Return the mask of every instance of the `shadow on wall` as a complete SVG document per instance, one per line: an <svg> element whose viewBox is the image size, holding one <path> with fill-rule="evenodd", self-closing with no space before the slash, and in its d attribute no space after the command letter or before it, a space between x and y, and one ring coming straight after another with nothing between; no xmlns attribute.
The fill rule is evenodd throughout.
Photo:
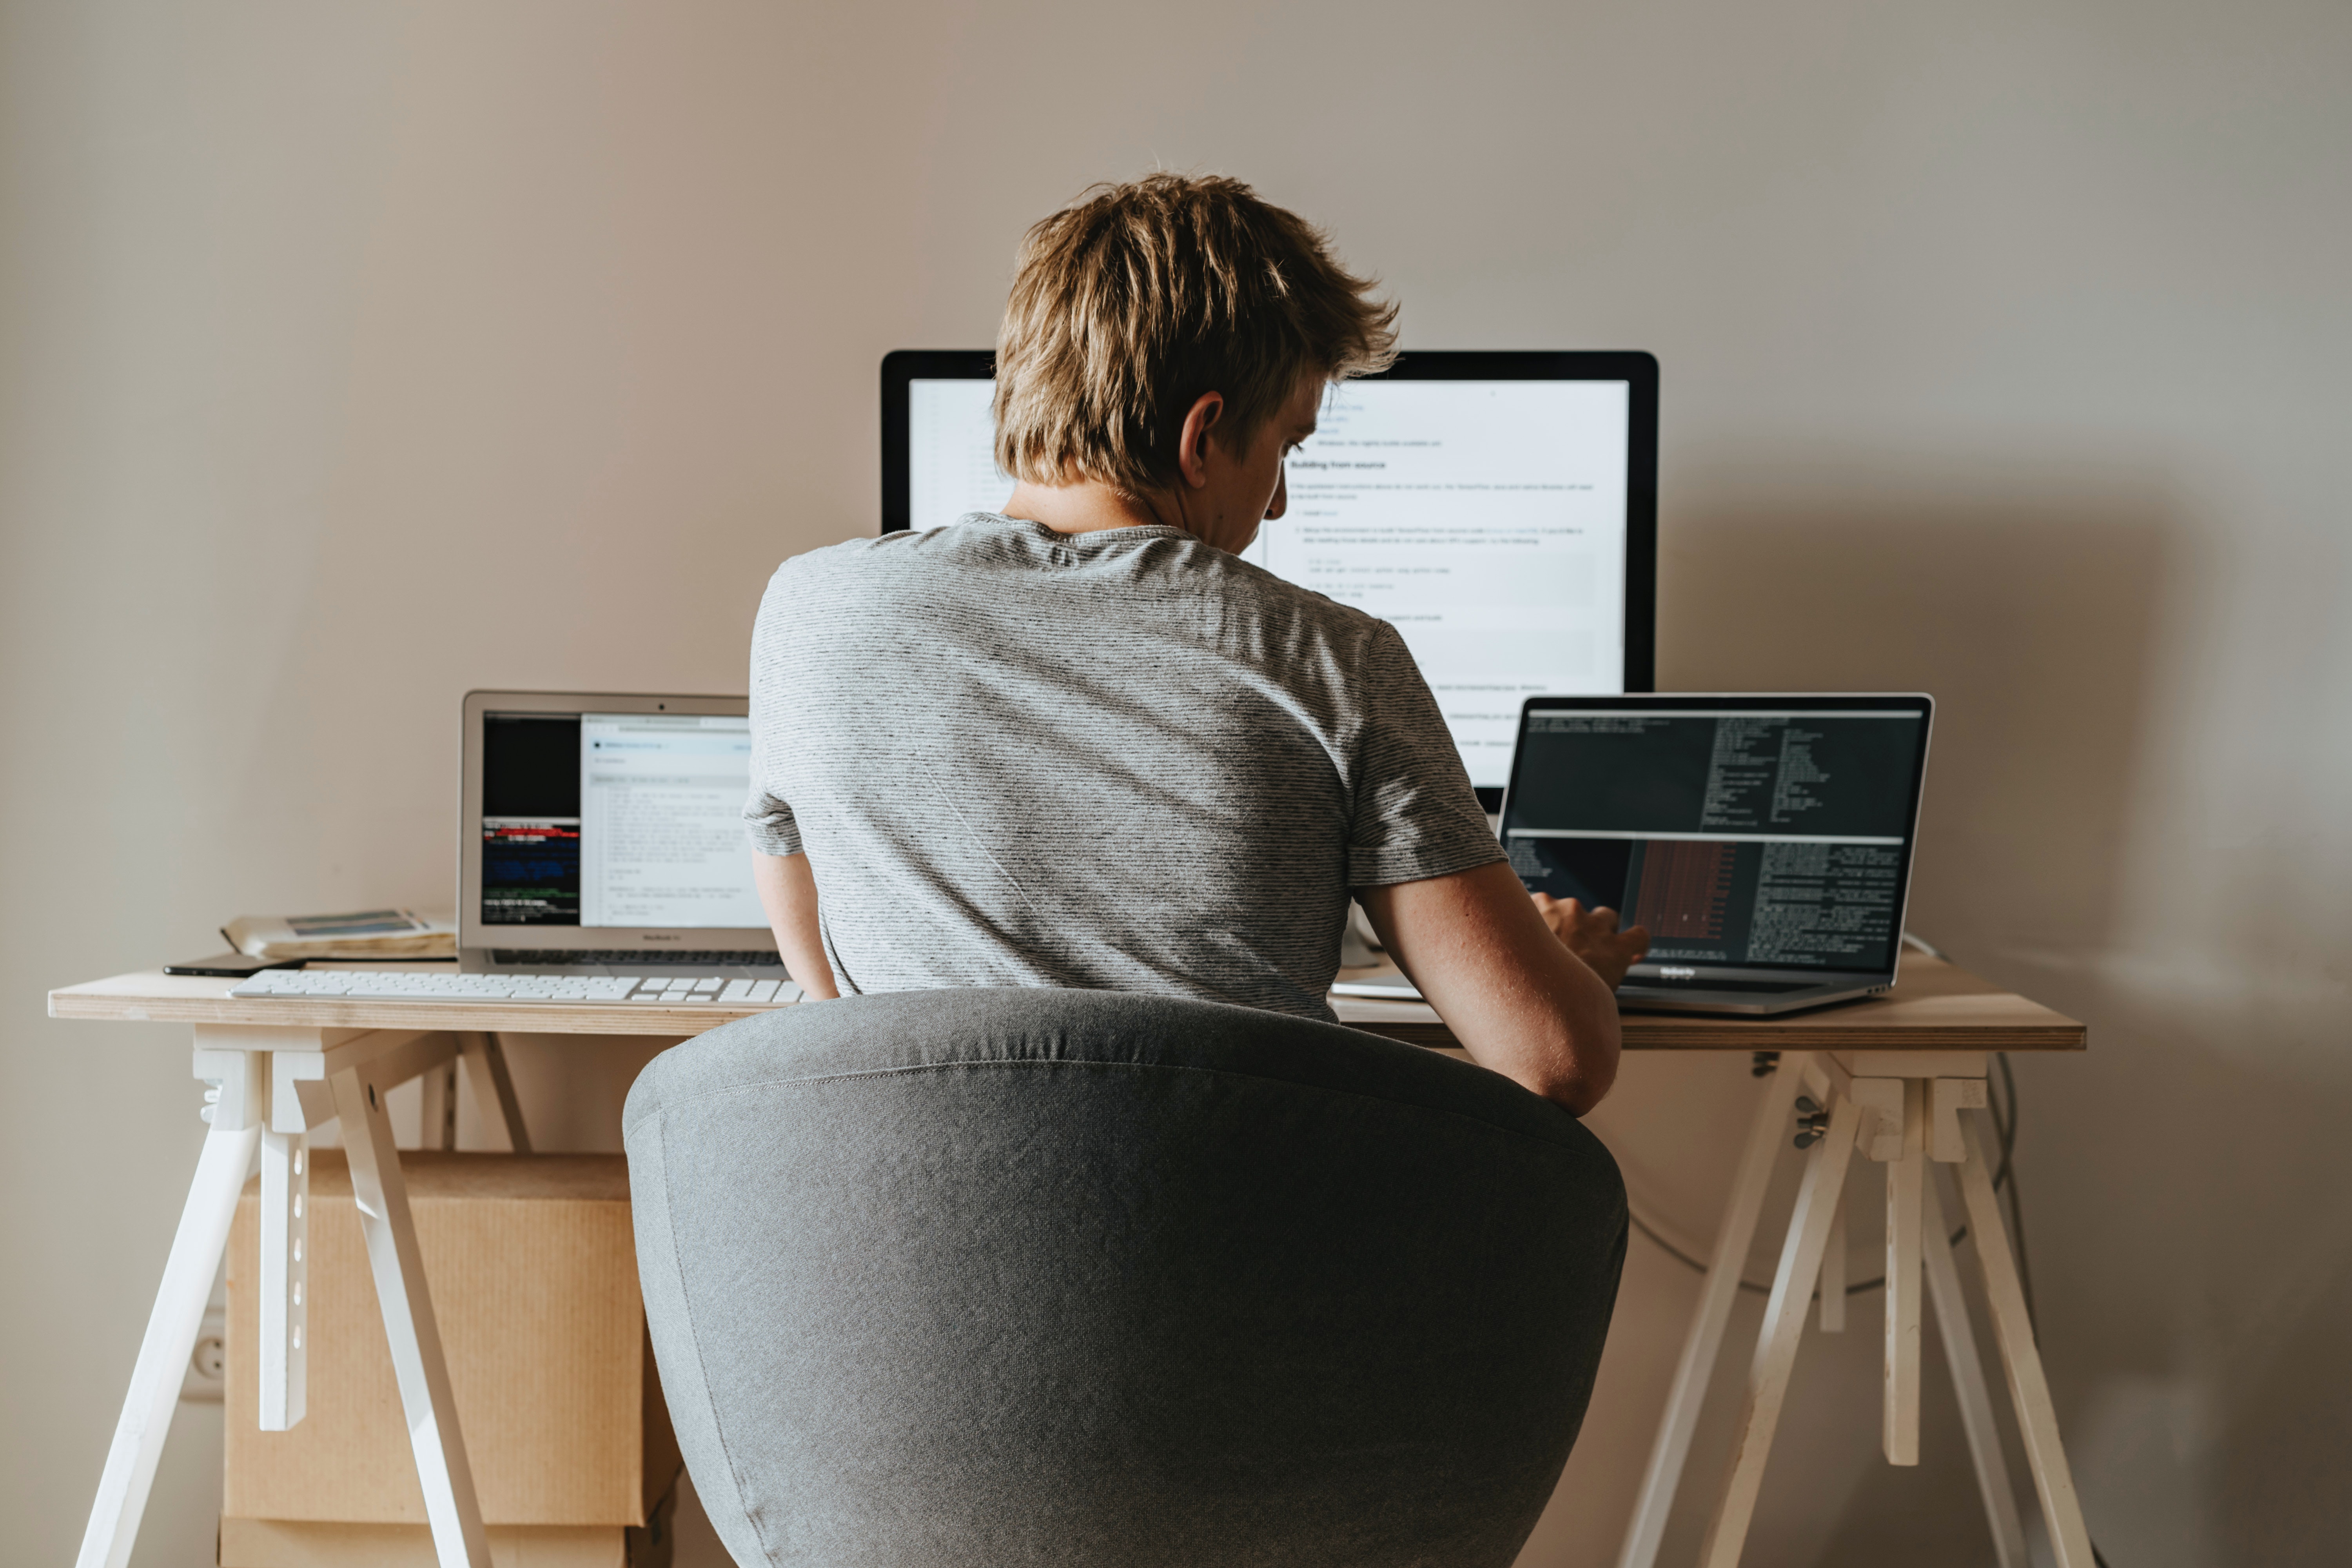
<svg viewBox="0 0 2352 1568"><path fill-rule="evenodd" d="M1660 685L1666 689L1927 690L1938 700L1909 924L1934 942L1952 929L2003 931L2020 943L2069 953L2101 949L2110 934L2124 846L2122 804L2133 795L2157 609L2176 526L2162 498L2062 485L2011 490L1833 479L1812 486L1748 486L1737 499L1699 494L1662 522Z"/></svg>
<svg viewBox="0 0 2352 1568"><path fill-rule="evenodd" d="M1741 469L1736 487L1698 484L1662 521L1659 684L1665 689L1927 690L1938 702L1908 926L1967 960L1980 938L2072 956L2100 952L2112 941L2125 871L2125 811L2137 784L2160 607L2178 551L2179 520L2163 496L2063 479L1990 486L1981 477L1868 473L1827 464L1816 474ZM1927 1394L1927 1464L1913 1471L1886 1468L1877 1452L1875 1302L1842 1342L1810 1335L1748 1552L1759 1563L1970 1564L1990 1551L1948 1387ZM2110 1345L2102 1373L2164 1367L2168 1347L2155 1342ZM1685 1497L1669 1549L1696 1550L1706 1506ZM1874 1202L1874 1167L1862 1167L1856 1192L1864 1209ZM1710 1401L1708 1426L1729 1423L1737 1400ZM1702 1491L1718 1472L1711 1462L1693 1465ZM1727 1352L1721 1371L1735 1383L1738 1353ZM1701 1447L1728 1444L1727 1425ZM1979 1343L1991 1352L1979 1305Z"/></svg>

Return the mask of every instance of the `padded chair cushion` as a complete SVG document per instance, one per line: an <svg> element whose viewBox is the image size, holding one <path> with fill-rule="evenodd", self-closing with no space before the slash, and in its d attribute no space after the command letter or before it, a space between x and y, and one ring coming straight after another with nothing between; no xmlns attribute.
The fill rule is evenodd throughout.
<svg viewBox="0 0 2352 1568"><path fill-rule="evenodd" d="M890 994L802 1005L722 1026L659 1057L630 1092L625 1123L649 1327L683 1449L714 1526L741 1563L1205 1565L1508 1564L1550 1497L1587 1404L1625 1248L1626 1206L1614 1161L1573 1117L1483 1068L1335 1026L1180 999L1045 989Z"/></svg>

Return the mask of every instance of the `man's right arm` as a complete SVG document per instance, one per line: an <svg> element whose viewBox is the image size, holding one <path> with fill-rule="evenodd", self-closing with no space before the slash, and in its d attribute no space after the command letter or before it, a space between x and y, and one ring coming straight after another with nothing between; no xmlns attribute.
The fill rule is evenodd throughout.
<svg viewBox="0 0 2352 1568"><path fill-rule="evenodd" d="M1648 944L1643 932L1615 932L1613 917L1587 916L1570 938L1591 947L1595 963L1613 973L1605 980L1557 934L1507 863L1496 862L1473 870L1411 882L1357 889L1356 893L1387 950L1438 1013L1473 1059L1580 1116L1598 1104L1614 1080L1622 1042L1612 984Z"/></svg>

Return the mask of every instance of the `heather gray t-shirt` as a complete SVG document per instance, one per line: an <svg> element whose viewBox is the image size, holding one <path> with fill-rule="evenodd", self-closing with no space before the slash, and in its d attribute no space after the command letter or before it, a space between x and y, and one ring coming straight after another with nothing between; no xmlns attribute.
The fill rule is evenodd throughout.
<svg viewBox="0 0 2352 1568"><path fill-rule="evenodd" d="M950 527L852 541L787 560L770 582L755 625L751 669L752 789L745 814L754 847L772 855L809 854L827 950L843 993L985 985L1049 985L1175 994L1326 1019L1349 889L1451 874L1503 858L1430 691L1394 628L1165 526L1061 536L1038 524L976 512Z"/></svg>

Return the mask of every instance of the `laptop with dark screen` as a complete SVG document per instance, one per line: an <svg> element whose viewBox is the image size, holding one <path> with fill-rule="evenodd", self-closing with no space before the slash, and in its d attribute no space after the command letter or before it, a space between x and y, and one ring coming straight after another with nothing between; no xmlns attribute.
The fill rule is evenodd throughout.
<svg viewBox="0 0 2352 1568"><path fill-rule="evenodd" d="M1772 1015L1885 991L1895 980L1933 707L1927 695L1686 694L1531 698L1524 705L1498 831L1512 865L1528 890L1618 910L1627 924L1647 927L1653 944L1617 992L1622 1008Z"/></svg>

